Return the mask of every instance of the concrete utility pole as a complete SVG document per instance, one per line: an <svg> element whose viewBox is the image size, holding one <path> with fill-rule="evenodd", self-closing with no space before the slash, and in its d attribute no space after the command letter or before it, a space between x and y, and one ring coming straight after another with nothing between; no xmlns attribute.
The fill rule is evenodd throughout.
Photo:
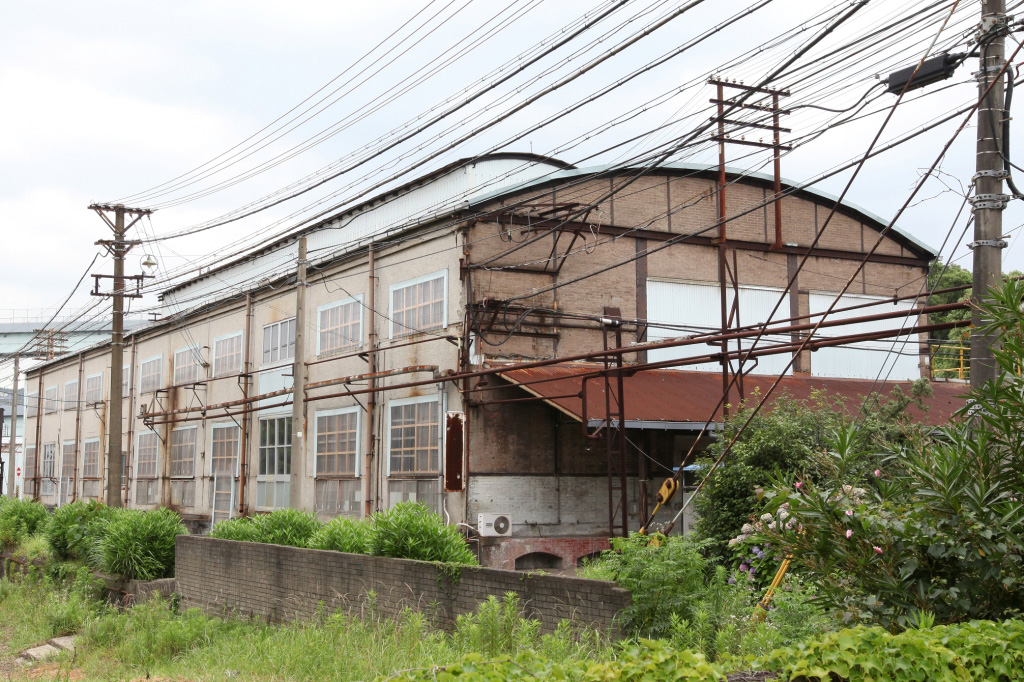
<svg viewBox="0 0 1024 682"><path fill-rule="evenodd" d="M10 438L7 479L7 497L12 498L15 496L16 488L16 472L17 468L16 455L16 446L17 432L19 373L20 373L19 362L19 354L15 353L14 358L13 391L12 404L12 422L10 434Z"/></svg>
<svg viewBox="0 0 1024 682"><path fill-rule="evenodd" d="M306 316L305 312L307 269L307 252L306 237L299 237L296 290L296 315L295 348L293 370L292 446L289 506L295 509L302 509L302 486L305 479L305 407L304 403L305 379L305 340Z"/></svg>
<svg viewBox="0 0 1024 682"><path fill-rule="evenodd" d="M977 306L1001 280L1001 251L1007 244L1002 238L1002 212L1011 198L1003 193L1003 178L1008 175L1001 152L1004 106L1004 88L1000 72L1004 64L1006 24L1005 0L983 0L980 36L980 69L977 75L980 96L985 96L977 111L977 141L975 193L972 199L975 219L973 249L972 319L970 377L972 388L977 388L998 374L992 351L998 342L997 334L983 334L978 330L982 322Z"/></svg>
<svg viewBox="0 0 1024 682"><path fill-rule="evenodd" d="M92 295L113 297L111 359L108 420L108 451L106 472L107 484L105 499L107 506L122 507L121 486L121 476L123 465L122 438L122 390L124 297L141 298L141 284L145 275L124 275L124 257L131 248L142 242L125 240L125 236L128 230L143 217L150 214L152 210L127 208L123 205L104 205L94 204L87 207L97 213L114 232L114 240L100 240L95 243L104 247L114 258L113 293L100 292L100 279L112 277L108 275L93 275L95 283ZM136 288L134 293L125 292L125 279L135 280ZM133 216L132 221L126 225L125 214ZM114 220L110 219L109 213L113 214Z"/></svg>

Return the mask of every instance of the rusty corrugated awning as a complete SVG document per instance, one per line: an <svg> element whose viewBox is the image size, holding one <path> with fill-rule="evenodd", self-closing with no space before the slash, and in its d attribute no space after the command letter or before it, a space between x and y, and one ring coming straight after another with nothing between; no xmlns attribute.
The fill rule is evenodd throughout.
<svg viewBox="0 0 1024 682"><path fill-rule="evenodd" d="M720 399L722 387L720 374L685 370L640 370L624 378L626 422L628 428L675 429L700 428ZM604 382L599 379L587 380L587 415L583 416L583 401L579 396L563 397L581 391L582 376L599 370L602 366L588 363L568 363L530 369L510 369L500 373L501 377L549 403L575 420L601 420L605 419ZM874 390L885 396L898 386L910 394L910 381L875 382L863 379L846 379L793 375L784 377L769 403L782 394L805 400L819 392L826 398L841 397L848 410L858 411L865 396ZM914 418L930 425L946 424L965 403L964 396L970 388L964 383L932 382L933 396L924 400L925 413L913 406L908 410ZM776 378L770 375L749 375L743 379L748 400L757 393L764 395ZM716 420L721 420L721 410L714 415Z"/></svg>

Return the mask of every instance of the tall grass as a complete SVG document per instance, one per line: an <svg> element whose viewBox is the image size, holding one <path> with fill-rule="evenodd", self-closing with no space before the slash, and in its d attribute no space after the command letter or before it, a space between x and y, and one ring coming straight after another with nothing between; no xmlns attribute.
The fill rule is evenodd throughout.
<svg viewBox="0 0 1024 682"><path fill-rule="evenodd" d="M75 676L90 679L217 679L228 677L243 679L304 680L316 679L370 680L402 670L451 664L479 646L513 655L530 652L568 659L586 659L608 650L580 645L580 638L567 624L554 635L538 636L536 621L524 619L514 596L482 605L477 613L461 617L452 635L432 627L421 613L408 610L395 620L371 614L365 617L323 612L307 620L278 625L206 615L195 609L178 612L170 602L154 598L123 612L85 597L85 586L62 588L44 578L13 583L0 578L0 623L10 630L11 644L0 642L0 653L12 653L74 628L79 634Z"/></svg>

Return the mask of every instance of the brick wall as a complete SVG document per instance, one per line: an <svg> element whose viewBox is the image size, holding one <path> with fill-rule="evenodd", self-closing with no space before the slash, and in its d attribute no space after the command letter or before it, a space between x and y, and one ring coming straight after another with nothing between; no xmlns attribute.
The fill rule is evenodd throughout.
<svg viewBox="0 0 1024 682"><path fill-rule="evenodd" d="M629 593L607 582L476 567L464 567L457 581L449 580L433 563L181 535L176 540L176 577L179 593L186 604L214 612L230 612L278 622L312 615L321 603L328 608L360 613L368 609L367 594L375 591L375 607L380 614L395 618L406 606L424 612L441 627L452 628L457 615L474 611L479 603L491 595L502 597L508 590L518 593L526 615L539 620L545 632L551 632L560 620L568 617L614 635L613 618L632 601Z"/></svg>

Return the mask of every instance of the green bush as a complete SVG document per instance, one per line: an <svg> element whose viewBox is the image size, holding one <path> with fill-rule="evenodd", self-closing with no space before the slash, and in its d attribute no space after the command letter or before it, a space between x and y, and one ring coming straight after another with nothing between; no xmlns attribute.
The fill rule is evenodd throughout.
<svg viewBox="0 0 1024 682"><path fill-rule="evenodd" d="M297 547L306 547L310 539L323 524L311 512L305 512L290 508L284 508L265 515L255 517L254 523L258 533L258 542Z"/></svg>
<svg viewBox="0 0 1024 682"><path fill-rule="evenodd" d="M187 532L178 515L169 509L158 509L150 511L128 510L116 515L106 523L105 533L98 539L97 550L101 571L127 579L151 580L173 576L174 568L176 536Z"/></svg>
<svg viewBox="0 0 1024 682"><path fill-rule="evenodd" d="M931 682L974 681L981 682L1024 679L1024 624L1017 619L1004 622L974 621L958 625L906 631L894 636L880 627L858 627L833 633L775 651L753 665L784 673L786 678L865 680L869 679L893 681L927 680Z"/></svg>
<svg viewBox="0 0 1024 682"><path fill-rule="evenodd" d="M0 547L7 548L13 548L27 538L43 530L48 517L48 512L42 504L30 500L18 499L12 499L5 502L0 508Z"/></svg>
<svg viewBox="0 0 1024 682"><path fill-rule="evenodd" d="M250 542L260 542L259 536L260 531L256 523L256 517L249 516L229 519L219 522L212 528L208 534L209 537L228 540Z"/></svg>
<svg viewBox="0 0 1024 682"><path fill-rule="evenodd" d="M708 579L713 573L709 561L701 554L707 544L695 542L687 536L657 537L661 545L651 544L651 537L634 534L627 538L612 538L612 550L604 552L598 560L590 563L583 571L583 577L596 579L613 580L633 594L632 604L623 612L624 624L629 632L641 637L665 637L671 634L670 613L690 622L695 620L695 608L706 589Z"/></svg>
<svg viewBox="0 0 1024 682"><path fill-rule="evenodd" d="M471 565L479 563L456 527L445 524L441 516L432 512L423 505L415 502L402 502L388 510L378 512L371 517L372 530L369 542L369 554L380 556Z"/></svg>
<svg viewBox="0 0 1024 682"><path fill-rule="evenodd" d="M371 533L371 525L367 522L339 516L324 524L313 534L308 543L309 549L330 550L349 553L364 554L368 553L369 538Z"/></svg>
<svg viewBox="0 0 1024 682"><path fill-rule="evenodd" d="M216 524L209 534L210 537L230 540L282 545L297 547L306 547L311 538L323 525L313 514L289 508L277 510L271 513L225 520Z"/></svg>
<svg viewBox="0 0 1024 682"><path fill-rule="evenodd" d="M101 503L92 500L87 502L76 501L57 508L52 514L46 528L45 535L56 558L60 560L77 559L86 560L89 555L88 549L95 537L96 527L89 533L89 524L95 519L100 518L109 519L115 512Z"/></svg>

